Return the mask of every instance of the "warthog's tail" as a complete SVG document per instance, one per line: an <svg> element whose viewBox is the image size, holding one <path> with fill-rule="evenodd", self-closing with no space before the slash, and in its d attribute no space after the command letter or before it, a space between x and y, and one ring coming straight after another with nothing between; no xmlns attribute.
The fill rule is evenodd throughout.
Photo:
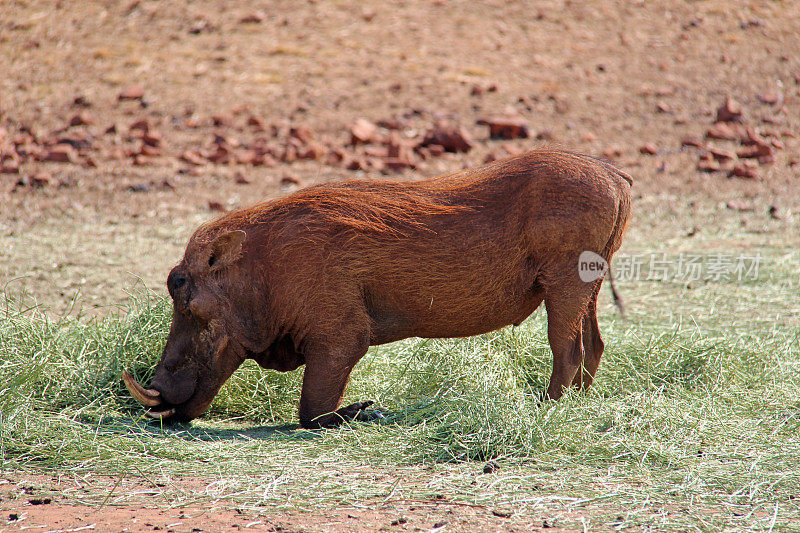
<svg viewBox="0 0 800 533"><path fill-rule="evenodd" d="M613 276L609 264L609 268L607 274L608 279L613 298L613 301L619 310L621 316L625 319L625 307L624 302L622 298L616 288L614 282Z"/></svg>

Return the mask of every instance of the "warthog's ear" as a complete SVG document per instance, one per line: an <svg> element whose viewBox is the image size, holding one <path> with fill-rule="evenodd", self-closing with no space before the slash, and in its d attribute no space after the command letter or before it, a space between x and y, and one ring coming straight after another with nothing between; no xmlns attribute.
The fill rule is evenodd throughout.
<svg viewBox="0 0 800 533"><path fill-rule="evenodd" d="M203 265L213 271L223 268L237 261L241 256L242 250L242 246L246 239L246 233L241 230L235 230L217 236L204 250L201 259Z"/></svg>

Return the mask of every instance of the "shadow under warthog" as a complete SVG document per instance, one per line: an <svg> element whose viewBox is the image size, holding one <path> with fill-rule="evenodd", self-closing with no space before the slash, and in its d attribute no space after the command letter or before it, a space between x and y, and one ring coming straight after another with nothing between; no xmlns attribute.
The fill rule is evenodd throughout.
<svg viewBox="0 0 800 533"><path fill-rule="evenodd" d="M245 441L254 440L271 440L275 441L288 440L311 440L321 438L321 434L317 431L313 431L302 429L299 424L280 424L273 426L264 425L237 429L220 429L199 427L194 425L174 423L169 425L161 425L156 422L147 421L137 418L126 417L104 416L99 419L87 416L79 419L83 423L92 427L99 435L108 435L134 437L169 438L178 438L190 441L216 441L239 440Z"/></svg>

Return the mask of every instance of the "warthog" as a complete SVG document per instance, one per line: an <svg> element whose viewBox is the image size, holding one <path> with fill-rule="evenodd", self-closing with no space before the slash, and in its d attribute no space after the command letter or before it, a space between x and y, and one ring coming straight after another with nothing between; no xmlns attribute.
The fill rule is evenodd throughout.
<svg viewBox="0 0 800 533"><path fill-rule="evenodd" d="M538 150L484 166L422 181L350 181L312 186L279 199L225 215L200 227L190 239L184 257L169 275L166 283L174 305L172 324L162 356L147 390L125 372L124 379L131 394L156 418L190 420L204 413L227 378L247 359L254 359L261 367L289 372L305 364L299 411L300 424L308 428L335 426L346 419L361 418L370 401L339 407L351 371L369 347L411 337L441 338L470 336L520 323L545 301L553 366L546 397L557 400L568 386L590 386L605 348L598 329L595 306L603 275L583 282L578 267L580 253L591 251L607 262L619 248L630 210L630 177L610 164L588 156L556 150Z"/></svg>

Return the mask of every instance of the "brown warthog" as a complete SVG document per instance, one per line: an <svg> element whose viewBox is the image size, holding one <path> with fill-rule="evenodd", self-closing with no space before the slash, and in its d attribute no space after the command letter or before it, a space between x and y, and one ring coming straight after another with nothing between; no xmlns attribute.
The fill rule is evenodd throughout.
<svg viewBox="0 0 800 533"><path fill-rule="evenodd" d="M586 156L562 151L541 150L437 178L414 182L352 181L308 187L290 196L227 214L199 228L190 239L183 259L168 275L167 286L175 308L167 343L148 390L124 373L125 382L132 395L156 418L192 419L203 413L228 377L247 359L253 359L263 367L287 372L306 364L298 414L304 428L333 426L353 417L361 418L368 402L339 407L350 373L369 347L410 337L458 337L476 335L521 322L544 301L547 309L549 342L555 359L547 396L557 400L566 386L590 386L604 349L596 317L596 302L603 275L582 282L578 263L581 252L594 252L607 262L620 245L630 210L630 177L608 163Z"/></svg>

